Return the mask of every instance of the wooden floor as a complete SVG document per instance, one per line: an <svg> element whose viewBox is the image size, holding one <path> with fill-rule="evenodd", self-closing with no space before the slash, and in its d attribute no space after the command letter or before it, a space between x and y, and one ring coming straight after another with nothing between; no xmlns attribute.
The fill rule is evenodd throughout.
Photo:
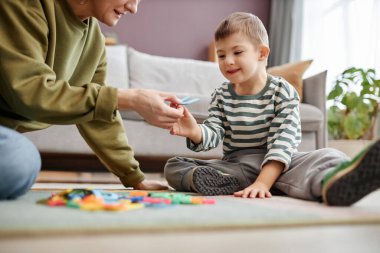
<svg viewBox="0 0 380 253"><path fill-rule="evenodd" d="M220 253L243 252L258 252L269 253L274 252L305 253L335 252L353 253L380 252L380 225L339 225L335 226L319 226L284 228L258 229L224 231L160 233L115 234L103 235L33 237L9 238L0 238L0 253L27 252L35 253L53 252L57 253L64 252L89 252L93 253L102 252L145 252L154 253L163 252L167 253L174 252L184 253L189 252L216 252ZM94 186L98 188L111 189L122 189L123 187L115 176L108 173L80 173L42 172L34 188L50 190L64 188ZM163 180L162 175L158 174L148 174L148 179ZM380 204L380 193L372 200Z"/></svg>
<svg viewBox="0 0 380 253"><path fill-rule="evenodd" d="M88 172L74 172L52 171L41 171L37 179L37 183L61 183L59 182L65 183L69 182L70 183L105 183L105 184L109 183L116 184L120 183L119 178L113 174L108 172L98 172L94 173ZM159 173L145 173L146 178L150 180L164 180L163 174Z"/></svg>
<svg viewBox="0 0 380 253"><path fill-rule="evenodd" d="M241 253L248 252L277 253L281 252L298 253L378 253L380 248L379 236L380 232L380 226L368 226L348 227L343 226L321 227L309 227L281 229L265 229L207 232L169 233L152 234L152 233L129 235L120 234L80 236L47 237L0 239L0 252L9 253L41 253L45 252L64 253L82 253L86 252L95 253L111 252L116 253L122 252L135 253L141 252L148 253L170 252L193 253Z"/></svg>

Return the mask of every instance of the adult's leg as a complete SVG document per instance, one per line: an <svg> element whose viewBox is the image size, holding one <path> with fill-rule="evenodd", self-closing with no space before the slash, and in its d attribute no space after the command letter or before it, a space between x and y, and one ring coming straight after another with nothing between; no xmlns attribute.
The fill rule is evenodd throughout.
<svg viewBox="0 0 380 253"><path fill-rule="evenodd" d="M41 160L40 155L37 149L31 141L21 134L13 130L0 126L0 152L1 156L0 163L0 200L16 198L26 193L32 186L41 168Z"/></svg>

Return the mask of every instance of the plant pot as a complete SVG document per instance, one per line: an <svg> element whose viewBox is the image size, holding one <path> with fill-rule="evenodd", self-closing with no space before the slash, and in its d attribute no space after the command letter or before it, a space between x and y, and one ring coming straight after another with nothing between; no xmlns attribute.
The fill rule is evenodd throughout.
<svg viewBox="0 0 380 253"><path fill-rule="evenodd" d="M341 151L347 155L351 158L352 158L371 143L374 142L371 140L328 140L328 147L333 148L334 148Z"/></svg>

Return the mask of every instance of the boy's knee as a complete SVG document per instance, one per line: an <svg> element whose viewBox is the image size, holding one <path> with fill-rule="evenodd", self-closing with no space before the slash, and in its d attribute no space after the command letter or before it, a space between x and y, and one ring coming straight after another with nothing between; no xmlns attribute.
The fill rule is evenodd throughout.
<svg viewBox="0 0 380 253"><path fill-rule="evenodd" d="M175 189L176 190L181 190L186 191L186 189L182 187L182 182L184 174L186 174L187 170L184 166L182 162L181 157L173 157L168 160L164 168L164 176L169 185Z"/></svg>
<svg viewBox="0 0 380 253"><path fill-rule="evenodd" d="M170 186L170 182L167 180L170 180L171 176L170 175L172 171L171 167L175 161L177 159L175 157L168 159L168 160L165 165L164 168L164 176L167 181L168 181L168 182Z"/></svg>
<svg viewBox="0 0 380 253"><path fill-rule="evenodd" d="M178 162L179 161L181 160L179 158L181 157L173 157L169 159L168 159L166 163L166 165L170 165L169 166L173 164Z"/></svg>
<svg viewBox="0 0 380 253"><path fill-rule="evenodd" d="M344 153L339 150L332 148L322 148L324 149L319 149L320 155L321 157L326 156L330 157L330 159L335 159L344 161L345 160L349 160L349 157Z"/></svg>

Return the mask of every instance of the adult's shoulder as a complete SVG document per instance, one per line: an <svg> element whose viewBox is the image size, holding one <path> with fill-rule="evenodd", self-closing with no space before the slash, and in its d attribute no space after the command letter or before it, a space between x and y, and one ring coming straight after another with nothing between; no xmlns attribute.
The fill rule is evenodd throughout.
<svg viewBox="0 0 380 253"><path fill-rule="evenodd" d="M48 5L53 5L54 1L31 0L16 0L18 1L10 0L1 0L1 5L0 3L1 8L12 10L21 10L25 12L43 12L45 6Z"/></svg>
<svg viewBox="0 0 380 253"><path fill-rule="evenodd" d="M3 18L9 18L12 20L19 19L29 20L25 22L31 22L30 19L46 20L45 13L46 8L47 10L47 5L53 5L54 1L30 0L16 0L18 1L10 0L1 0L0 7L0 13Z"/></svg>

